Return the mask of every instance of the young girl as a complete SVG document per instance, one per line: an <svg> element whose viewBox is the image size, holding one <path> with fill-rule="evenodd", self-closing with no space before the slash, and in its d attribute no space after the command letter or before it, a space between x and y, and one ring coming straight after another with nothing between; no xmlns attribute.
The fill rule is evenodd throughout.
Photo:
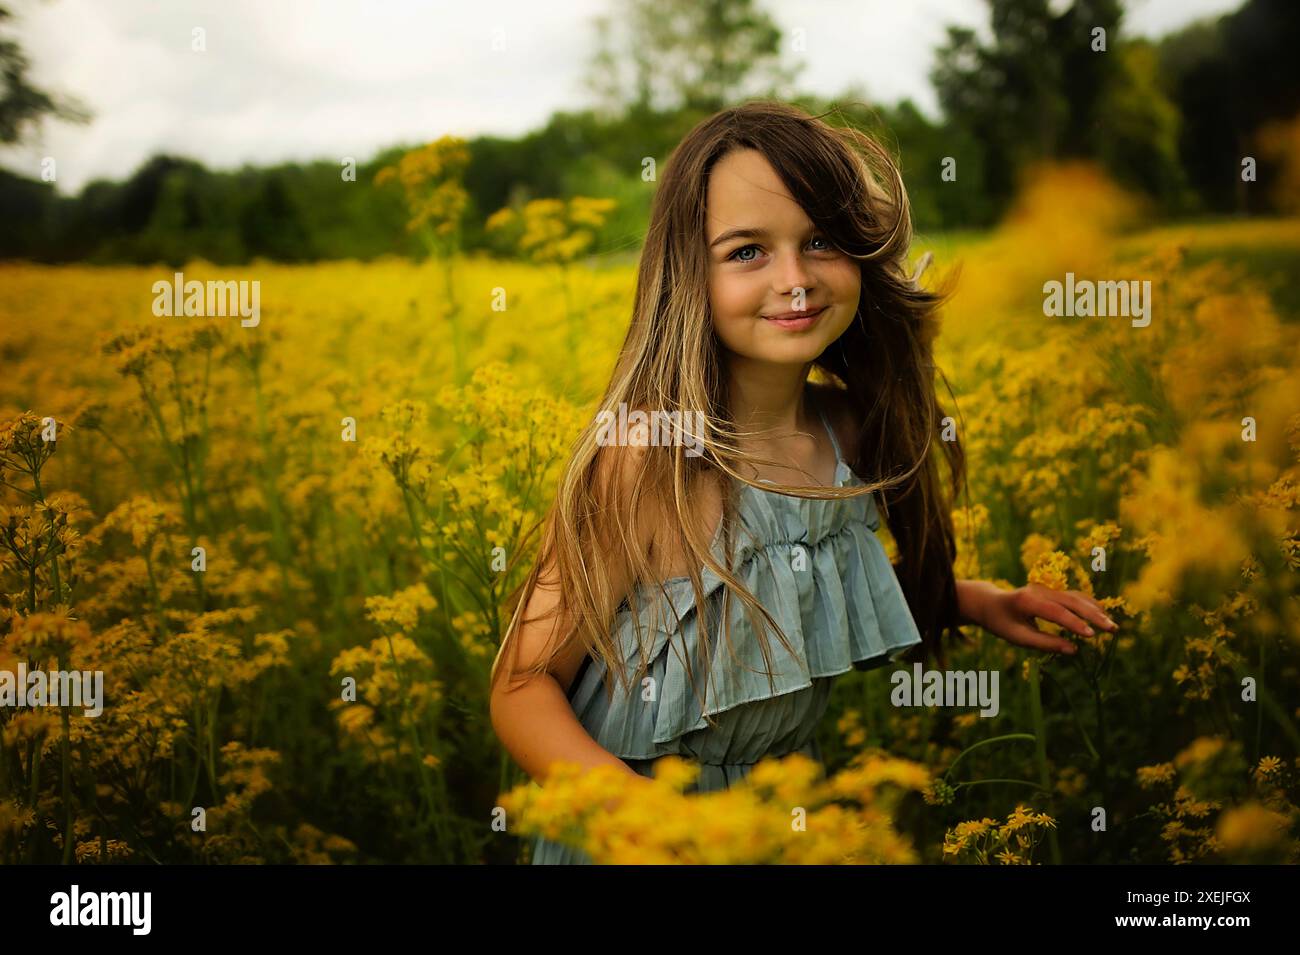
<svg viewBox="0 0 1300 955"><path fill-rule="evenodd" d="M1037 585L1006 592L985 581L955 581L953 527L938 465L942 450L955 497L965 461L959 442L938 440L945 414L935 396L932 348L942 296L921 289L905 265L911 237L910 211L899 173L885 150L863 133L837 129L789 105L759 101L720 112L696 126L673 152L658 188L638 274L633 319L599 409L671 416L672 441L644 430L614 444L595 420L582 436L560 483L536 564L524 585L490 678L492 726L514 759L540 784L555 761L617 766L638 777L653 777L655 759L673 753L701 764L694 792L718 790L742 779L759 760L796 751L821 759L815 738L835 675L903 660L947 660L941 640L974 623L1019 646L1070 653L1074 644L1036 629L1034 616L1091 635L1086 620L1114 629L1097 602L1079 592L1054 592ZM577 850L538 837L533 863L591 862ZM882 513L899 555L893 567L878 536ZM680 422L703 421L699 434Z"/></svg>

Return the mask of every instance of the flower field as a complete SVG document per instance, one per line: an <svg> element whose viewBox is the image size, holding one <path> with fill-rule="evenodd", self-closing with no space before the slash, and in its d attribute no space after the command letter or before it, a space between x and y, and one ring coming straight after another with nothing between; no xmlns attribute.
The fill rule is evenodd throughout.
<svg viewBox="0 0 1300 955"><path fill-rule="evenodd" d="M797 756L763 765L744 787L705 796L682 795L693 768L669 759L655 783L631 793L612 775L560 775L544 790L523 780L488 723L487 676L509 612L504 599L525 576L561 459L594 409L631 315L634 262L450 257L228 268L188 262L185 279L260 282L261 322L246 328L237 316L155 316L151 287L173 269L0 264L0 481L0 669L103 671L103 713L89 718L77 706L0 706L0 862L508 863L525 860L527 836L541 831L613 862L1147 863L1300 861L1300 219L1248 220L1142 229L1142 210L1086 166L1044 170L996 232L917 240L938 274L962 268L937 347L970 465L969 496L953 510L961 539L958 576L1090 592L1119 624L1064 659L1021 650L974 629L949 665L1002 671L1001 712L891 707L887 671L841 676L821 735L827 773ZM1078 277L1151 282L1150 325L1120 316L1046 316L1043 283ZM563 232L547 240L582 248Z"/></svg>

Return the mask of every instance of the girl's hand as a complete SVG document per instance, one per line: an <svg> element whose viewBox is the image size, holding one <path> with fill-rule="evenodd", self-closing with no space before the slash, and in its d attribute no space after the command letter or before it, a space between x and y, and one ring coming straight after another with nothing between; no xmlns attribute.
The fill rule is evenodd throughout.
<svg viewBox="0 0 1300 955"><path fill-rule="evenodd" d="M628 782L628 785L633 787L641 785L652 785L652 780L636 772L628 766L627 771L631 778ZM603 810L610 813L616 812L622 805L626 797L624 796L617 796L609 799L602 804Z"/></svg>
<svg viewBox="0 0 1300 955"><path fill-rule="evenodd" d="M1094 599L1078 591L1056 591L1036 583L1031 583L1023 587L1011 590L992 587L982 594L974 621L996 636L1015 645L1052 652L1077 653L1077 646L1067 639L1044 633L1035 626L1034 617L1060 625L1081 635L1091 636L1094 632L1089 621L1106 630L1115 631L1117 626Z"/></svg>

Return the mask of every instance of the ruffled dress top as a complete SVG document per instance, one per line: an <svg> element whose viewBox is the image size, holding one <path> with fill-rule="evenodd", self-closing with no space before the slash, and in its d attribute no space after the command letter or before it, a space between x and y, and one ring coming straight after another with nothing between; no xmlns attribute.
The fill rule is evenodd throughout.
<svg viewBox="0 0 1300 955"><path fill-rule="evenodd" d="M567 696L577 718L597 743L644 776L653 776L653 761L671 753L700 764L700 775L687 792L706 792L727 788L746 775L759 760L799 752L821 761L815 734L827 707L833 677L853 669L866 670L888 664L922 639L877 531L881 525L873 494L840 500L797 498L740 483L739 528L731 568L777 622L794 652L790 654L767 625L771 679L743 602L733 594L729 602L730 649L721 622L725 584L710 568L701 569L705 626L688 576L637 589L641 628L626 605L615 615L615 634L630 682L644 656L655 693L646 701L639 681L624 692L615 679L612 702L606 700L604 662L589 655L574 679ZM591 864L591 858L579 850L535 836L532 864ZM819 410L837 458L835 487L857 486L863 483L844 461L833 429ZM710 641L707 688L699 641L706 630ZM722 563L721 525L713 541L714 556Z"/></svg>

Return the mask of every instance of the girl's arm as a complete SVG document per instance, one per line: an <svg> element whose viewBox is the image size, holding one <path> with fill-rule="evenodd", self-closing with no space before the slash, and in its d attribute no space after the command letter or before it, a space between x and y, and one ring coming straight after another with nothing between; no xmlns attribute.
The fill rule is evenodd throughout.
<svg viewBox="0 0 1300 955"><path fill-rule="evenodd" d="M982 625L984 605L988 598L999 589L989 581L957 579L956 584L958 611L962 624Z"/></svg>
<svg viewBox="0 0 1300 955"><path fill-rule="evenodd" d="M642 778L622 760L599 745L578 720L568 700L567 691L586 653L586 648L578 641L569 641L568 646L554 656L548 670L515 687L510 686L510 673L505 674L490 698L490 716L493 729L509 753L532 779L543 785L553 763L558 761L573 762L589 768L602 765L619 767L638 779ZM533 665L551 645L555 632L545 632L545 621L535 621L531 624L521 624L517 634L520 670ZM552 610L558 602L558 591L543 588L539 581L526 609L529 617Z"/></svg>
<svg viewBox="0 0 1300 955"><path fill-rule="evenodd" d="M606 765L616 767L638 780L644 779L625 762L596 743L576 718L564 692L551 676L533 678L529 683L505 694L495 694L491 706L491 717L494 731L514 760L535 782L544 785L553 765L559 762L576 763L588 769Z"/></svg>
<svg viewBox="0 0 1300 955"><path fill-rule="evenodd" d="M490 697L490 718L495 732L516 762L538 783L543 783L553 763L566 760L587 767L606 765L620 767L638 781L647 781L622 760L599 745L579 721L566 694L588 651L579 641L570 638L576 627L574 621L557 613L559 592L552 566L542 569L514 638L517 657L512 661L507 651L501 665L508 668ZM617 493L627 493L648 447L607 447L597 467L597 486L608 487L613 481ZM631 573L627 558L617 556L617 547L611 547L605 561L610 570L611 598L616 607L630 589ZM522 672L547 655L553 646L558 648L545 671L514 687L508 667L514 662ZM648 520L637 520L632 532L643 553L649 550L653 528Z"/></svg>
<svg viewBox="0 0 1300 955"><path fill-rule="evenodd" d="M958 615L963 623L976 625L1013 644L1048 651L1056 651L1072 654L1078 649L1068 639L1044 633L1033 624L1036 617L1064 626L1082 635L1091 636L1088 620L1111 632L1118 627L1094 599L1077 591L1053 591L1038 584L1007 591L985 580L956 580ZM858 434L853 412L838 388L820 392L832 403L834 425L839 433L841 446L847 460L855 460ZM892 564L896 574L900 572L896 559Z"/></svg>

